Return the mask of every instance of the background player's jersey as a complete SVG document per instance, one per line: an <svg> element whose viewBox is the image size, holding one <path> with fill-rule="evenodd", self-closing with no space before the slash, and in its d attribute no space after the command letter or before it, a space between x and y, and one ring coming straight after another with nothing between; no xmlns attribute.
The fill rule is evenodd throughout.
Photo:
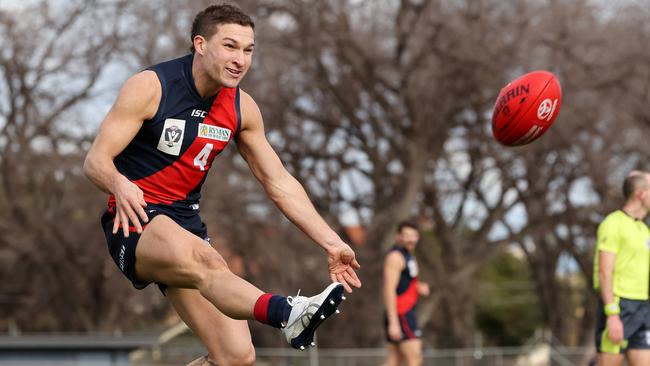
<svg viewBox="0 0 650 366"><path fill-rule="evenodd" d="M400 252L404 257L406 265L400 274L399 282L396 290L397 296L397 309L398 315L403 315L414 309L418 300L417 283L418 267L415 258L404 248L396 244L389 252L396 251Z"/></svg>
<svg viewBox="0 0 650 366"><path fill-rule="evenodd" d="M193 55L187 56L155 65L149 68L157 74L162 87L162 94L157 114L150 120L144 121L141 129L127 147L114 160L117 170L138 186L144 193L144 198L147 203L169 205L175 208L197 210L200 197L200 190L214 159L236 135L240 129L241 121L239 102L239 88L221 88L216 96L203 100L196 90L191 72ZM109 198L109 207L114 208L114 195Z"/></svg>

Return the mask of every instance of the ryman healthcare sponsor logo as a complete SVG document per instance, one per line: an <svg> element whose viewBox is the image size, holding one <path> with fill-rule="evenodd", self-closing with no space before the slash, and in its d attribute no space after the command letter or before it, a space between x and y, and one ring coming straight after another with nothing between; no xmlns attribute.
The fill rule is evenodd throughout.
<svg viewBox="0 0 650 366"><path fill-rule="evenodd" d="M229 142L231 134L231 130L224 128L210 125L202 123L199 123L198 130L198 136L201 137L220 141Z"/></svg>

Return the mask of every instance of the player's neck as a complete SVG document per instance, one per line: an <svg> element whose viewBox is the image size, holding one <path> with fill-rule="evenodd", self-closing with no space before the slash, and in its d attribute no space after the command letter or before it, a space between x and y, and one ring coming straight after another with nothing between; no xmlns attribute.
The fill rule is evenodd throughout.
<svg viewBox="0 0 650 366"><path fill-rule="evenodd" d="M217 82L211 79L205 70L198 65L195 60L192 65L192 76L195 88L201 98L206 99L215 95L220 90L222 86Z"/></svg>
<svg viewBox="0 0 650 366"><path fill-rule="evenodd" d="M627 215L639 220L643 220L647 214L647 210L638 202L634 201L630 201L632 202L628 202L622 207L623 212L627 214Z"/></svg>

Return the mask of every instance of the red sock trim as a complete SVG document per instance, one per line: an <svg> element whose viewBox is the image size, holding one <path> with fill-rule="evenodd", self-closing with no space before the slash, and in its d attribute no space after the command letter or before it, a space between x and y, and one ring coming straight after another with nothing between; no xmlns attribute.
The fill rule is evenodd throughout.
<svg viewBox="0 0 650 366"><path fill-rule="evenodd" d="M254 316L256 320L264 324L268 324L268 308L270 299L274 295L267 293L260 296L257 300L254 307Z"/></svg>

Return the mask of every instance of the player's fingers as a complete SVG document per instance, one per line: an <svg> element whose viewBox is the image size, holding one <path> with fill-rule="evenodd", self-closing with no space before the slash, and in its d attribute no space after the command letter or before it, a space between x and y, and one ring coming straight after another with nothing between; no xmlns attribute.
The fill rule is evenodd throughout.
<svg viewBox="0 0 650 366"><path fill-rule="evenodd" d="M138 217L138 215L131 207L127 207L127 214L130 221L138 234L142 234L142 226ZM140 209L142 209L141 206Z"/></svg>
<svg viewBox="0 0 650 366"><path fill-rule="evenodd" d="M138 202L140 206L145 207L147 206L147 204L144 198L143 193L141 190L138 190Z"/></svg>
<svg viewBox="0 0 650 366"><path fill-rule="evenodd" d="M622 336L619 331L615 331L611 332L611 337L610 337L613 342L614 343L618 343L622 340Z"/></svg>
<svg viewBox="0 0 650 366"><path fill-rule="evenodd" d="M144 223L148 222L148 217L144 209L141 205L134 206L137 213L137 215ZM139 222L138 223L139 225Z"/></svg>
<svg viewBox="0 0 650 366"><path fill-rule="evenodd" d="M125 238L128 238L129 234L129 222L127 214L125 213L123 209L119 211L120 213L120 223Z"/></svg>
<svg viewBox="0 0 650 366"><path fill-rule="evenodd" d="M148 223L149 219L145 211L142 207L138 206L137 210L137 214L142 221L146 223Z"/></svg>
<svg viewBox="0 0 650 366"><path fill-rule="evenodd" d="M116 213L113 222L113 226L112 233L115 235L119 229L120 219L120 213L119 215L120 210L116 208Z"/></svg>
<svg viewBox="0 0 650 366"><path fill-rule="evenodd" d="M357 278L356 280L347 272L342 272L343 276L348 284L357 288L358 288L361 286Z"/></svg>
<svg viewBox="0 0 650 366"><path fill-rule="evenodd" d="M147 205L146 201L144 199L142 191L138 191L138 204L136 207L135 205L137 213L142 220L145 223L149 221L148 217L144 209Z"/></svg>
<svg viewBox="0 0 650 366"><path fill-rule="evenodd" d="M356 258L351 262L351 266L355 269L360 269L361 266L360 265L356 259Z"/></svg>
<svg viewBox="0 0 650 366"><path fill-rule="evenodd" d="M139 218L147 217L145 212L143 208L140 203L140 198L131 197L126 199L125 198L124 207L134 227L137 228L140 223Z"/></svg>
<svg viewBox="0 0 650 366"><path fill-rule="evenodd" d="M340 272L338 275L337 273L337 280L343 285L346 292L351 293L352 291L352 289L344 277Z"/></svg>
<svg viewBox="0 0 650 366"><path fill-rule="evenodd" d="M330 277L332 282L338 282L337 279L336 275L334 273L330 273Z"/></svg>
<svg viewBox="0 0 650 366"><path fill-rule="evenodd" d="M356 273L353 269L349 267L343 274L347 281L357 288L361 288L361 282Z"/></svg>

